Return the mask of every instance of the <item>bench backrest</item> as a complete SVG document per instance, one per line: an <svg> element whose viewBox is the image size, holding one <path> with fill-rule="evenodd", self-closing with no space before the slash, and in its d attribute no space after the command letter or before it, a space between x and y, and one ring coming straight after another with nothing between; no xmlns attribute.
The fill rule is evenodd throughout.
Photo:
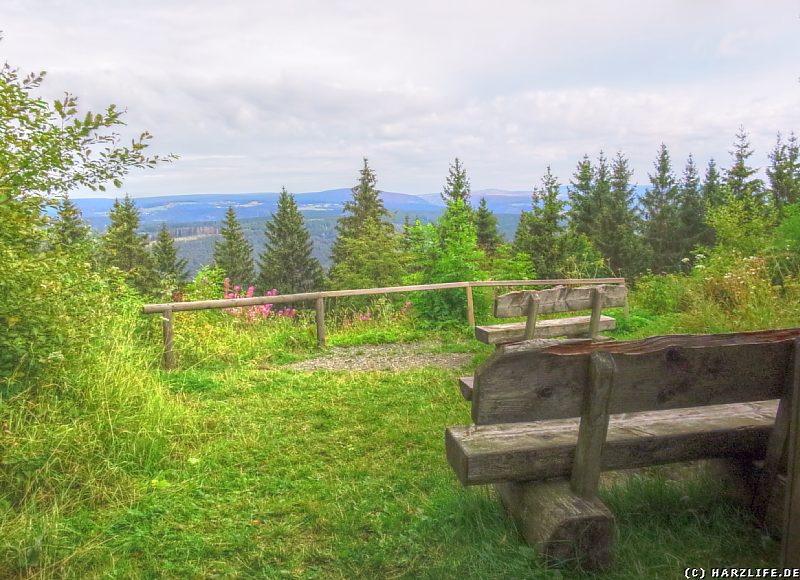
<svg viewBox="0 0 800 580"><path fill-rule="evenodd" d="M683 335L655 337L637 341L609 342L535 340L502 346L476 371L471 417L476 425L580 417L590 371L590 357L593 352L607 352L614 362L613 382L608 407L609 414L663 410L729 403L739 403L779 398L784 394L792 374L794 340L800 336L800 329L714 335Z"/></svg>
<svg viewBox="0 0 800 580"><path fill-rule="evenodd" d="M601 291L601 299L600 308L621 307L625 305L627 294L627 288L622 285L598 285L577 287L558 286L550 289L535 291L519 291L506 294L497 298L494 303L494 317L501 318L521 317L528 315L529 301L535 296L539 298L538 314L544 314L592 309L593 294L595 290Z"/></svg>

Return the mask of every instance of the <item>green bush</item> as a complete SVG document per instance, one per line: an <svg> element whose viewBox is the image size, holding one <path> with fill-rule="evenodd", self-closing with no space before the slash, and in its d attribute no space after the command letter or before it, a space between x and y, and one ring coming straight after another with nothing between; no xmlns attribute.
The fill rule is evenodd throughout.
<svg viewBox="0 0 800 580"><path fill-rule="evenodd" d="M686 276L676 274L660 275L645 274L636 282L636 290L632 298L633 305L652 314L664 314L682 311L688 306L687 297L687 288L689 281Z"/></svg>

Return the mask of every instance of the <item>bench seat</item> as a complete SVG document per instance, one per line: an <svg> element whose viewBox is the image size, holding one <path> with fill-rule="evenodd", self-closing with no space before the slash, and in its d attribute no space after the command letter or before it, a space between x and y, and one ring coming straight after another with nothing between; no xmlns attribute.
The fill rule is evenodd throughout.
<svg viewBox="0 0 800 580"><path fill-rule="evenodd" d="M589 333L591 317L589 315L537 321L535 329L535 338L552 338L562 336L575 336ZM481 342L488 344L502 344L524 340L526 323L524 322L498 324L489 326L476 326L475 331L475 337ZM603 315L600 318L599 331L615 330L616 326L615 318Z"/></svg>
<svg viewBox="0 0 800 580"><path fill-rule="evenodd" d="M771 400L651 412L628 413L611 416L602 457L602 470L614 470L709 458L746 455L756 458L764 456L768 439L774 425L778 402ZM448 461L460 480L465 485L534 480L569 476L572 470L580 418L547 421L449 427L446 431L446 450Z"/></svg>

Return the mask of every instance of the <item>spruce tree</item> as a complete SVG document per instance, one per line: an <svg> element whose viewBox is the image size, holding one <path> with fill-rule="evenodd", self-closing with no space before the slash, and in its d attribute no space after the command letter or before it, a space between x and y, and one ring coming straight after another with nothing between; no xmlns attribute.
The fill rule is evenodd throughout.
<svg viewBox="0 0 800 580"><path fill-rule="evenodd" d="M594 169L588 155L584 155L583 159L579 162L568 190L568 197L570 205L569 214L570 227L576 233L590 236L593 228L595 216L594 179Z"/></svg>
<svg viewBox="0 0 800 580"><path fill-rule="evenodd" d="M138 233L140 218L139 211L132 199L127 194L121 202L117 198L109 212L110 225L102 238L101 247L101 260L104 265L119 269L128 283L143 293L151 293L155 291L157 283L151 257L147 250L147 236Z"/></svg>
<svg viewBox="0 0 800 580"><path fill-rule="evenodd" d="M251 285L255 280L252 252L252 246L246 238L238 221L233 207L229 206L220 232L222 239L215 242L213 254L214 266L222 269L233 285L238 285L244 287Z"/></svg>
<svg viewBox="0 0 800 580"><path fill-rule="evenodd" d="M396 234L393 224L388 220L390 214L384 205L376 186L376 177L374 171L368 166L368 160L364 157L364 165L361 170L358 184L352 188L353 198L344 204L343 211L347 214L339 218L336 225L337 235L331 254L332 264L328 275L333 287L340 289L381 286L389 286L399 282L402 275L404 260L400 237Z"/></svg>
<svg viewBox="0 0 800 580"><path fill-rule="evenodd" d="M707 208L715 208L724 204L726 195L721 181L721 177L715 161L712 157L708 163L702 186L702 196L704 203Z"/></svg>
<svg viewBox="0 0 800 580"><path fill-rule="evenodd" d="M470 209L470 183L465 170L457 156L454 161L449 167L449 173L446 179L446 184L443 189L442 198L445 203L459 199L463 201L468 209Z"/></svg>
<svg viewBox="0 0 800 580"><path fill-rule="evenodd" d="M785 206L800 201L800 151L796 135L792 132L787 142L783 142L782 135L778 133L776 145L769 155L770 165L766 171L769 179L772 199L780 217L783 216Z"/></svg>
<svg viewBox="0 0 800 580"><path fill-rule="evenodd" d="M618 152L612 162L610 171L605 171L607 177L603 177L602 168L607 165L602 155L599 161L595 188L601 191L608 190L601 199L602 204L599 210L599 220L598 234L589 239L607 260L612 271L629 278L641 272L646 250L639 237L640 222L634 207L634 188L630 181L633 173L629 166L628 161L622 153Z"/></svg>
<svg viewBox="0 0 800 580"><path fill-rule="evenodd" d="M744 201L748 208L754 210L764 210L763 183L760 179L752 177L757 173L757 169L748 165L748 160L753 154L749 141L748 135L743 127L739 127L734 145L734 149L731 153L733 164L726 172L726 183L732 196L736 199Z"/></svg>
<svg viewBox="0 0 800 580"><path fill-rule="evenodd" d="M318 260L312 256L313 245L309 232L305 226L303 217L298 209L293 195L287 192L284 186L281 191L278 203L277 212L265 225L266 244L259 260L260 273L258 279L258 287L266 291L275 288L282 294L289 294L309 292L321 288L323 273L322 268Z"/></svg>
<svg viewBox="0 0 800 580"><path fill-rule="evenodd" d="M158 233L155 241L151 249L154 267L156 274L162 279L178 287L182 286L188 278L187 265L187 259L178 257L176 244L167 227L166 223L163 223Z"/></svg>
<svg viewBox="0 0 800 580"><path fill-rule="evenodd" d="M563 237L566 231L561 222L565 204L559 197L560 186L556 177L552 175L549 165L542 179L542 186L534 190L532 197L532 212L522 212L514 241L514 249L530 256L533 268L537 276L543 278L557 277L563 269L564 258L563 253Z"/></svg>
<svg viewBox="0 0 800 580"><path fill-rule="evenodd" d="M678 214L679 229L676 236L680 244L681 259L688 257L691 251L698 246L707 246L713 243L713 230L705 223L706 207L703 197L698 170L691 153L687 161L679 187L679 207Z"/></svg>
<svg viewBox="0 0 800 580"><path fill-rule="evenodd" d="M65 194L58 203L56 218L52 223L52 234L54 242L59 245L67 247L82 243L88 239L89 233L89 228L82 219L82 215L78 207Z"/></svg>
<svg viewBox="0 0 800 580"><path fill-rule="evenodd" d="M482 197L474 216L474 220L476 228L478 246L489 255L494 255L498 247L502 242L502 238L498 232L496 216L488 209L486 199Z"/></svg>
<svg viewBox="0 0 800 580"><path fill-rule="evenodd" d="M644 240L649 249L650 259L650 268L657 273L673 271L679 267L682 254L682 245L679 236L680 225L679 196L679 188L672 169L670 157L666 145L662 143L654 163L654 173L649 174L651 185L646 191L641 201L645 218L643 230Z"/></svg>

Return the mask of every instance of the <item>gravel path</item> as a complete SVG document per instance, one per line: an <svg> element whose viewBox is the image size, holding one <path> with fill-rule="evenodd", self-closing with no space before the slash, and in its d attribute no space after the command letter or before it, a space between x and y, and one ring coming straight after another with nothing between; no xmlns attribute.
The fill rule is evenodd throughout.
<svg viewBox="0 0 800 580"><path fill-rule="evenodd" d="M401 370L429 366L448 368L460 368L470 363L474 355L470 353L452 353L430 352L440 346L436 343L417 343L374 345L351 347L330 347L323 356L288 365L284 368L306 371L331 370L370 371L381 370Z"/></svg>

